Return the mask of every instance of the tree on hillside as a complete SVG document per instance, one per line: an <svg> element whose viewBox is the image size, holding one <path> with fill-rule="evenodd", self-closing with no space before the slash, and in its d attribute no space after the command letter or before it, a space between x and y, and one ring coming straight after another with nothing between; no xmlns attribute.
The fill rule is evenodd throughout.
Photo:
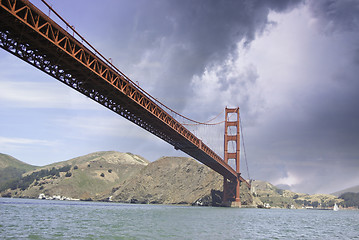
<svg viewBox="0 0 359 240"><path fill-rule="evenodd" d="M62 167L58 168L53 167L52 169L43 169L39 171L32 172L31 174L24 176L18 179L15 179L5 183L1 189L0 190L1 191L8 189L14 190L18 188L22 190L24 190L30 186L34 181L38 181L42 178L49 176L60 176L59 172L67 172L71 169L71 165L67 165Z"/></svg>
<svg viewBox="0 0 359 240"><path fill-rule="evenodd" d="M359 209L359 193L347 192L338 197L344 200L344 203L343 203L345 207L358 207Z"/></svg>
<svg viewBox="0 0 359 240"><path fill-rule="evenodd" d="M313 207L316 208L319 206L319 202L318 201L314 201L312 204Z"/></svg>

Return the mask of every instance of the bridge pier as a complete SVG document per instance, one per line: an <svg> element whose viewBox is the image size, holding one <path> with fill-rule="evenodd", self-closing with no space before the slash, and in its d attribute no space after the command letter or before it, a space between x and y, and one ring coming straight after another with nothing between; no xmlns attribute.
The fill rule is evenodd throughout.
<svg viewBox="0 0 359 240"><path fill-rule="evenodd" d="M231 180L224 178L223 187L223 193L222 206L229 207L241 207L240 190L240 184L241 180L239 178L235 180Z"/></svg>

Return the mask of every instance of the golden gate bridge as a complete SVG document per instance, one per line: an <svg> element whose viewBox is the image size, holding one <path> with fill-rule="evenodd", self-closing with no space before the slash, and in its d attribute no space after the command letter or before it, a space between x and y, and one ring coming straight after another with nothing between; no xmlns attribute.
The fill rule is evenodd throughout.
<svg viewBox="0 0 359 240"><path fill-rule="evenodd" d="M180 150L224 176L223 187L223 204L227 206L235 206L240 207L240 182L250 185L241 175L240 168L240 123L239 108L226 108L224 124L224 149L223 160L219 155L188 129L188 124L181 123L175 117L181 118L194 124L211 125L211 123L202 123L183 116L165 105L153 97L123 73L99 52L71 26L50 6L43 0L41 0L72 32L66 30L27 0L0 0L0 47L58 80L132 122ZM234 162L235 169L231 167L230 162ZM232 150L228 147L232 142Z"/></svg>

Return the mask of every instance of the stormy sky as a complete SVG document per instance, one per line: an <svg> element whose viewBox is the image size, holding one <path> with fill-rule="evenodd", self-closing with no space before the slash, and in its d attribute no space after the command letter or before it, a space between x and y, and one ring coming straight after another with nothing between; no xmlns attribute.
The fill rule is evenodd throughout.
<svg viewBox="0 0 359 240"><path fill-rule="evenodd" d="M47 1L79 32L124 73L159 100L184 115L200 121L206 121L221 112L226 107L240 107L249 169L251 178L270 181L275 184L288 184L294 191L310 193L329 193L359 184L359 0L265 1L228 1L213 0L179 1L165 0L81 1L49 1ZM185 156L169 145L136 126L2 50L0 56L0 152L9 154L25 162L36 165L44 165L100 150L113 150L138 154L152 161L162 156ZM40 1L32 1L35 5L49 14Z"/></svg>

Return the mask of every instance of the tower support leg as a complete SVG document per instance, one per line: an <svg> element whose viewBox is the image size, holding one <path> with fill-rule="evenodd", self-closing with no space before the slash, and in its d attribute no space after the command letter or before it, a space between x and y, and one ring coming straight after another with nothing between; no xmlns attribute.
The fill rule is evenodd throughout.
<svg viewBox="0 0 359 240"><path fill-rule="evenodd" d="M224 147L224 161L228 164L228 160L234 160L237 174L237 178L230 180L224 177L223 190L223 199L222 204L225 206L237 207L241 207L240 194L240 133L239 112L239 108L225 108L225 124ZM233 142L236 143L231 145L235 147L231 152L228 148L229 142Z"/></svg>

